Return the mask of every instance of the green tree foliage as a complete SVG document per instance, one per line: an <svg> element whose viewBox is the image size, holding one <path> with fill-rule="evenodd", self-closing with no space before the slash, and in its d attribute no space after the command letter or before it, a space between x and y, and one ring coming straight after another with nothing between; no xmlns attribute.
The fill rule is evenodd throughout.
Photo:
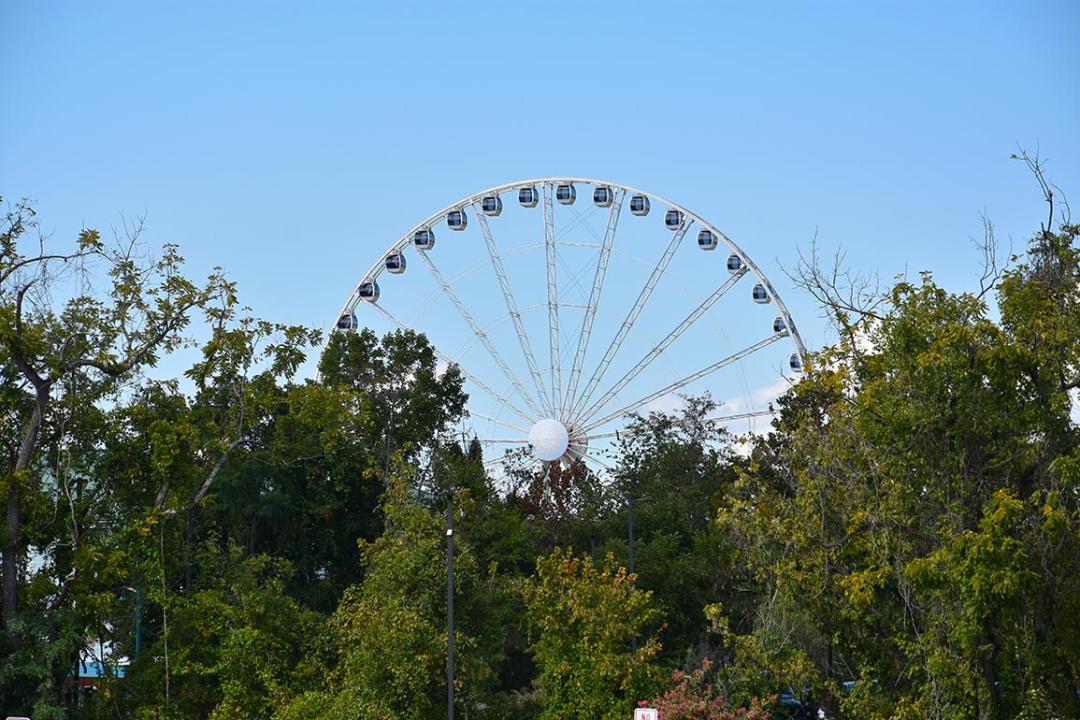
<svg viewBox="0 0 1080 720"><path fill-rule="evenodd" d="M327 673L322 688L299 697L278 716L283 719L316 717L331 720L370 716L395 720L432 720L446 715L446 654L447 632L445 519L426 508L415 498L416 478L409 473L390 483L382 501L385 531L377 540L363 543L361 554L366 577L361 585L350 588L327 625L327 637L336 663ZM455 541L455 586L461 601L454 614L459 622L454 644L457 657L456 689L462 705L476 712L493 680L499 652L475 632L489 632L495 628L482 626L494 578L478 567L468 541ZM470 500L461 494L458 505L468 508Z"/></svg>
<svg viewBox="0 0 1080 720"><path fill-rule="evenodd" d="M466 403L458 368L441 366L425 338L414 333L333 333L321 354L317 379L296 376L321 337L316 331L260 320L239 307L235 288L217 271L202 285L186 279L177 248L144 253L137 225L116 245L88 229L62 251L38 237L32 207L21 203L7 209L0 231L0 437L4 454L0 666L0 709L41 719L168 718L438 718L446 713L445 513L453 492L457 555L457 712L471 718L622 718L647 697L669 718L745 718L784 714L801 699L804 714L823 704L830 717L982 719L1080 717L1080 430L1074 420L1080 389L1080 227L1046 224L1007 272L989 261L978 292L951 294L926 273L878 293L830 284L846 275L807 265L796 275L833 316L840 341L816 354L804 379L783 397L769 435L735 440L705 419L716 407L708 397L689 398L681 411L635 419L618 439L612 476L600 478L581 464L535 472L514 463L495 489L478 442L453 436ZM151 379L146 370L181 349L198 355L181 378ZM79 659L106 661L95 693L74 691L71 672ZM1049 201L1054 196L1037 162L1029 162ZM633 571L627 530L632 506L635 541ZM116 678L122 656L131 659L125 678Z"/></svg>
<svg viewBox="0 0 1080 720"><path fill-rule="evenodd" d="M751 633L729 635L741 680L761 692L782 680L798 687L824 677L840 708L860 718L1004 718L1050 710L1060 716L1077 716L1080 579L1080 510L1076 472L1080 435L1070 416L1070 392L1080 386L1080 252L1076 249L1077 226L1065 225L1059 233L1041 232L1026 259L1004 274L997 291L997 321L980 295L946 293L926 272L918 283L900 282L891 291L885 308L844 323L848 338L819 355L809 376L783 400L783 414L775 432L755 449L753 462L718 520L739 546L739 561L753 568L761 587L757 622ZM838 683L852 679L855 688L845 694Z"/></svg>
<svg viewBox="0 0 1080 720"><path fill-rule="evenodd" d="M669 664L691 663L710 654L708 626L701 608L720 599L728 605L740 602L734 585L739 576L714 519L716 512L731 489L742 460L733 451L733 438L721 427L704 419L717 409L710 397L689 397L681 410L666 414L656 413L634 420L620 437L616 482L608 489L609 508L603 521L595 524L591 531L601 539L597 552L613 552L622 563L628 561L628 499L633 501L635 544L635 571L639 588L650 590L666 621L661 637L665 650L661 655ZM584 539L579 536L578 547L584 547Z"/></svg>
<svg viewBox="0 0 1080 720"><path fill-rule="evenodd" d="M248 555L234 543L223 548L212 539L201 548L196 558L198 570L194 586L182 594L149 593L167 611L167 633L160 634L148 651L135 659L125 691L140 700L136 717L206 717L216 720L269 718L276 706L317 680L321 671L314 639L321 628L321 616L303 608L283 591L292 571L287 562L262 555ZM163 658L169 653L168 682Z"/></svg>
<svg viewBox="0 0 1080 720"><path fill-rule="evenodd" d="M536 682L541 692L542 720L612 720L630 717L637 699L650 696L658 684L660 673L654 660L661 647L655 635L660 616L648 591L636 590L633 577L610 556L602 567L596 567L588 556L578 557L563 549L558 549L537 561L537 576L524 586L529 619L535 639L532 648L539 670Z"/></svg>
<svg viewBox="0 0 1080 720"><path fill-rule="evenodd" d="M38 234L35 213L26 202L9 207L0 223L0 364L4 462L0 491L6 510L3 536L2 609L4 639L0 664L0 705L44 717L60 714L62 678L74 662L85 634L107 602L102 586L121 578L120 555L103 540L108 531L97 523L103 500L108 500L108 480L94 472L106 406L123 401L128 384L163 355L179 347L192 317L215 301L231 302L233 288L217 270L201 286L185 277L182 258L174 246L165 246L156 260L148 257L139 241L140 225L128 226L126 236L108 245L95 230L84 230L70 247L55 249ZM100 293L93 290L95 282L105 285Z"/></svg>
<svg viewBox="0 0 1080 720"><path fill-rule="evenodd" d="M34 210L24 203L9 209L2 230L0 337L5 467L0 494L6 504L3 563L5 641L0 648L0 707L42 718L68 716L74 695L65 688L78 658L137 656L129 682L104 681L104 689L79 708L84 715L137 712L139 708L184 707L180 701L164 703L165 683L186 687L170 670L184 670L182 644L164 652L167 621L179 634L194 596L212 588L206 583L210 544L231 558L237 549L274 567L272 587L299 607L327 612L335 609L346 587L362 578L357 539L375 540L383 530L379 507L387 449L419 457L461 412L464 400L454 368L436 378L434 355L420 336L401 332L377 342L370 333L349 342L335 336L326 357L340 361L337 376L325 361L326 381L293 382L297 370L320 333L258 320L239 311L234 287L217 272L201 287L184 278L182 259L172 246L148 261L136 224L115 248L87 229L69 251L53 252L37 242ZM151 380L141 372L171 352L191 346L202 335L201 354L183 379ZM207 701L186 707L198 716L228 699L223 672L195 673ZM376 413L387 408L388 392L397 393L405 420L388 432ZM222 636L192 631L183 636L200 643L224 642ZM157 677L163 686L152 693L122 690L150 687L138 677ZM371 375L357 383L353 372ZM295 651L288 635L280 642Z"/></svg>

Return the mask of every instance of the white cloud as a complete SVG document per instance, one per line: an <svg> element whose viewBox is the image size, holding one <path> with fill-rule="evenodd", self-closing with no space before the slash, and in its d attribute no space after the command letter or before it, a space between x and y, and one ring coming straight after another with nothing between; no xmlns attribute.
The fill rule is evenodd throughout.
<svg viewBox="0 0 1080 720"><path fill-rule="evenodd" d="M793 382L791 378L781 375L777 380L770 384L752 391L748 397L744 396L725 400L718 409L716 415L730 415L767 409L768 405L790 388Z"/></svg>
<svg viewBox="0 0 1080 720"><path fill-rule="evenodd" d="M723 402L714 413L713 417L737 415L745 413L767 411L771 403L775 406L775 400L792 386L793 380L785 376L780 376L772 383L752 391L748 397L731 398ZM771 429L772 415L762 415L755 417L738 419L722 423L738 440L734 446L734 451L741 455L748 455L751 448L751 436L765 435Z"/></svg>

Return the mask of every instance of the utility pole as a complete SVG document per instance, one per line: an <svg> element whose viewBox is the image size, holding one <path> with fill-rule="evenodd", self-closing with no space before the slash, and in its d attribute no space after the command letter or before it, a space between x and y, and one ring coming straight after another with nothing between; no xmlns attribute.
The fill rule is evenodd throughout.
<svg viewBox="0 0 1080 720"><path fill-rule="evenodd" d="M454 720L455 688L454 641L454 558L453 493L449 490L447 506L447 529L446 533L447 545L447 598L448 620L447 661L447 674L448 686L447 691L448 713L448 720Z"/></svg>

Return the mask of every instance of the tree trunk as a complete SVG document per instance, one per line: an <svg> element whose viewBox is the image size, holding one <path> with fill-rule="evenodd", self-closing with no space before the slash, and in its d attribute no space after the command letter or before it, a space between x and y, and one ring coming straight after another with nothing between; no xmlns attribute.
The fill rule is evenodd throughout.
<svg viewBox="0 0 1080 720"><path fill-rule="evenodd" d="M32 413L26 427L15 465L8 477L8 491L5 520L6 528L3 544L0 548L3 554L2 603L3 622L5 629L16 613L19 586L18 569L18 560L21 530L21 507L20 486L23 472L28 467L37 442L50 392L50 384L44 383L38 386ZM17 646L19 640L11 635L10 641Z"/></svg>
<svg viewBox="0 0 1080 720"><path fill-rule="evenodd" d="M1003 717L1001 690L999 684L996 665L1000 649L996 634L996 612L990 615L985 624L982 642L989 649L980 656L980 671L987 690L988 696L984 707L980 713L980 720L999 720Z"/></svg>

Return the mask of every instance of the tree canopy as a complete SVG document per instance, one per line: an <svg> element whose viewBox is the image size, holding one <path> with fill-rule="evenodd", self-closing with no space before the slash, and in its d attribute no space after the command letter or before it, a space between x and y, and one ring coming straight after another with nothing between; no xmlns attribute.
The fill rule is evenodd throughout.
<svg viewBox="0 0 1080 720"><path fill-rule="evenodd" d="M8 205L0 232L0 393L3 458L1 709L35 718L238 718L343 720L362 716L422 720L446 716L446 520L450 500L455 524L456 708L469 718L619 719L647 701L669 719L797 717L985 719L1080 717L1080 283L1080 227L1054 213L1005 268L989 253L978 291L950 292L927 271L875 292L809 261L794 275L833 318L839 340L808 357L807 370L780 399L768 432L737 438L707 420L717 407L710 397L687 397L680 410L634 418L618 439L611 472L600 477L581 464L533 471L512 463L498 481L486 472L481 445L455 432L468 402L458 368L442 366L426 338L416 333L320 332L261 319L239 304L237 288L217 269L203 283L187 279L178 247L149 252L136 222L114 243L87 229L67 244L40 237L31 204ZM177 377L160 379L152 369L165 358L188 365ZM77 687L78 664L98 663L94 689ZM318 377L300 378L299 369L318 352Z"/></svg>

